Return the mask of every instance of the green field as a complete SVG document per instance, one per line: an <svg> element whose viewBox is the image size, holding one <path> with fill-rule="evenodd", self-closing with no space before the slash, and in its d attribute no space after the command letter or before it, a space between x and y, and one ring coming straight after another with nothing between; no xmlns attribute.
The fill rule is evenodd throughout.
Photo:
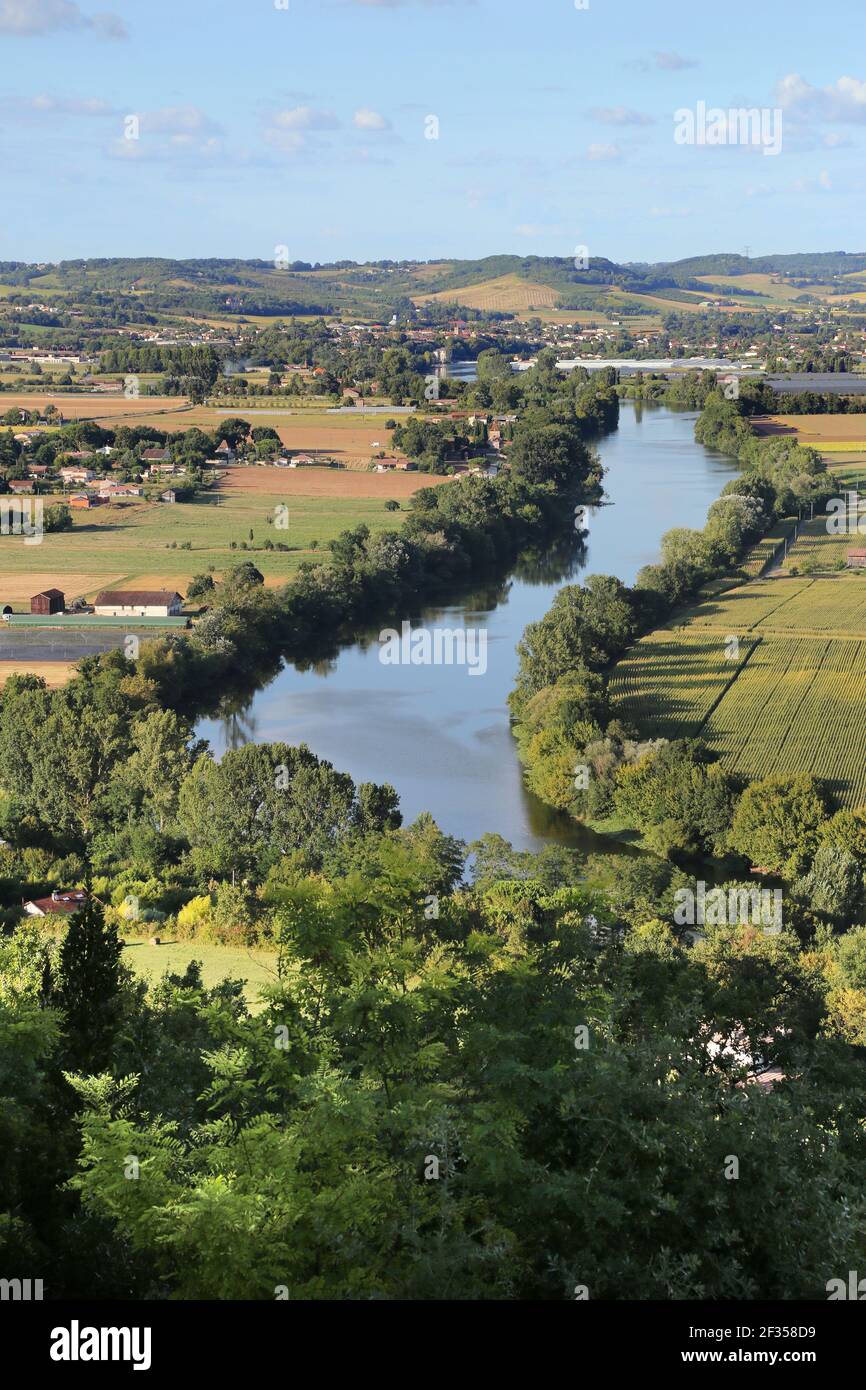
<svg viewBox="0 0 866 1390"><path fill-rule="evenodd" d="M372 533L401 526L403 513L385 511L389 478L378 476L382 497L314 493L324 470L310 470L309 494L293 491L305 484L295 472L281 485L286 475L270 469L266 490L228 491L221 494L205 494L190 503L166 504L127 498L89 511L73 512L73 530L44 535L40 544L26 545L21 537L12 535L0 537L0 599L25 610L32 587L23 582L31 574L37 589L52 584L64 590L68 600L80 594L91 597L102 587L173 587L183 594L187 580L212 568L218 575L244 560L252 560L270 583L286 582L304 561L327 559L327 543L342 531L364 522ZM288 507L288 528L278 529L274 522L278 505ZM265 539L288 545L289 551L264 550ZM346 473L331 472L334 489ZM251 548L241 551L241 541ZM187 541L190 549L179 549Z"/></svg>
<svg viewBox="0 0 866 1390"><path fill-rule="evenodd" d="M756 779L774 772L809 772L827 780L842 805L866 803L866 727L861 716L863 682L866 675L866 578L842 574L831 577L765 580L738 587L682 615L681 624L653 632L632 647L616 668L610 685L618 717L637 724L646 737L701 737L716 751L727 769ZM729 638L739 638L735 656Z"/></svg>
<svg viewBox="0 0 866 1390"><path fill-rule="evenodd" d="M197 960L202 964L202 979L205 986L211 988L227 977L246 980L246 996L251 1009L255 1011L261 986L276 983L276 954L266 951L205 944L192 941L168 941L159 946L153 946L146 940L125 941L123 959L134 971L152 982L159 980L167 971L182 975L190 961Z"/></svg>

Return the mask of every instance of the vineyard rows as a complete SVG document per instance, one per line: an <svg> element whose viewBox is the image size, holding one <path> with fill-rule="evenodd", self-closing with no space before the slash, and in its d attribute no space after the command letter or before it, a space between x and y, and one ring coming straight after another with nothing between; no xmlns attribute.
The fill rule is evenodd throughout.
<svg viewBox="0 0 866 1390"><path fill-rule="evenodd" d="M862 718L862 694L866 677L866 640L799 636L795 634L740 638L738 661L726 659L725 633L701 634L692 629L684 631L658 631L634 645L618 665L610 686L620 719L638 722L641 731L652 737L702 737L715 749L728 769L755 778L774 772L808 771L829 781L842 805L866 804L866 722Z"/></svg>

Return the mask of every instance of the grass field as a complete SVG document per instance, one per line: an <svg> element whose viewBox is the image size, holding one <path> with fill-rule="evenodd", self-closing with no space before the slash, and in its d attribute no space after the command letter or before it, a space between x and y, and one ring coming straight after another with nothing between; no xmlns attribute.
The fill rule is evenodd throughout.
<svg viewBox="0 0 866 1390"><path fill-rule="evenodd" d="M46 534L39 545L25 545L22 537L10 536L0 538L0 605L10 603L15 610L27 609L30 596L49 586L62 589L68 602L79 596L90 598L105 587L175 587L183 594L189 577L213 569L216 576L245 559L252 559L270 585L289 580L303 560L327 559L327 543L343 530L365 522L374 533L401 527L402 514L385 510L386 500L404 502L417 488L445 481L421 474L352 473L327 469L278 470L271 467L228 469L216 493L204 495L190 503L163 504L129 499L86 512L74 512L72 531ZM278 506L288 508L288 528L279 530L273 522ZM261 549L266 538L290 546L287 552ZM240 551L240 542L248 544L252 529L254 550ZM189 550L178 548L189 541Z"/></svg>
<svg viewBox="0 0 866 1390"><path fill-rule="evenodd" d="M226 978L246 980L245 994L252 1012L261 1006L258 993L262 986L276 982L276 955L267 951L239 949L190 941L166 941L159 946L151 946L148 941L137 939L125 941L123 959L135 972L153 982L157 981L167 972L182 974L191 960L201 961L203 983L210 988Z"/></svg>
<svg viewBox="0 0 866 1390"><path fill-rule="evenodd" d="M646 737L702 737L720 756L726 769L755 779L776 772L807 771L827 780L842 805L866 803L866 725L859 714L866 667L866 578L841 574L833 576L766 579L732 589L682 615L680 625L658 630L634 645L616 668L610 687L621 719L637 722ZM732 648L731 637L738 637L738 649Z"/></svg>

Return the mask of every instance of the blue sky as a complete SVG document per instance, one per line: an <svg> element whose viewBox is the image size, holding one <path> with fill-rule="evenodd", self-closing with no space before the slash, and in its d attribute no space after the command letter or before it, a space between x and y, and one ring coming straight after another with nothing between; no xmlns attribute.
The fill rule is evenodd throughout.
<svg viewBox="0 0 866 1390"><path fill-rule="evenodd" d="M99 255L235 256L273 258L275 246L287 246L291 259L317 260L522 254L573 255L577 244L617 260L658 260L714 251L865 250L863 153L866 136L866 9L862 1L727 0L722 6L682 0L566 0L286 0L203 0L0 0L0 157L5 211L0 221L0 259L45 260ZM783 110L783 143L778 157L751 146L701 147L674 143L674 112L702 101L711 107L756 106ZM438 140L424 138L429 116L438 119Z"/></svg>

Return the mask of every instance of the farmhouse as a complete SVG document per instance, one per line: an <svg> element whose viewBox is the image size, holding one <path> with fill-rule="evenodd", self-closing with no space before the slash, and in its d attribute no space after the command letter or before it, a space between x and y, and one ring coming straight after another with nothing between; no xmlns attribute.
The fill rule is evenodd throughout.
<svg viewBox="0 0 866 1390"><path fill-rule="evenodd" d="M178 592L162 590L143 590L139 591L107 590L97 595L94 605L95 613L100 616L126 616L159 617L177 616L181 613L182 599Z"/></svg>
<svg viewBox="0 0 866 1390"><path fill-rule="evenodd" d="M847 552L847 564L849 568L866 568L866 549L852 549Z"/></svg>
<svg viewBox="0 0 866 1390"><path fill-rule="evenodd" d="M30 608L31 614L48 615L65 612L65 594L57 588L51 588L32 596L30 602Z"/></svg>
<svg viewBox="0 0 866 1390"><path fill-rule="evenodd" d="M27 901L23 903L24 911L29 915L37 917L46 917L52 915L68 915L79 909L85 903L87 895L83 890L73 890L65 892L56 889L49 897Z"/></svg>
<svg viewBox="0 0 866 1390"><path fill-rule="evenodd" d="M142 452L142 459L150 464L159 463L164 463L170 461L170 454L168 449L163 448L153 447Z"/></svg>
<svg viewBox="0 0 866 1390"><path fill-rule="evenodd" d="M8 485L11 492L21 494L30 494L33 492L34 484L32 479L22 480L13 479L9 481Z"/></svg>
<svg viewBox="0 0 866 1390"><path fill-rule="evenodd" d="M65 484L76 483L87 483L95 477L95 473L90 469L79 467L64 467L59 470L59 475Z"/></svg>
<svg viewBox="0 0 866 1390"><path fill-rule="evenodd" d="M121 483L115 483L108 481L102 481L95 485L98 489L99 496L104 498L119 497L138 497L142 495L142 489L138 485Z"/></svg>

